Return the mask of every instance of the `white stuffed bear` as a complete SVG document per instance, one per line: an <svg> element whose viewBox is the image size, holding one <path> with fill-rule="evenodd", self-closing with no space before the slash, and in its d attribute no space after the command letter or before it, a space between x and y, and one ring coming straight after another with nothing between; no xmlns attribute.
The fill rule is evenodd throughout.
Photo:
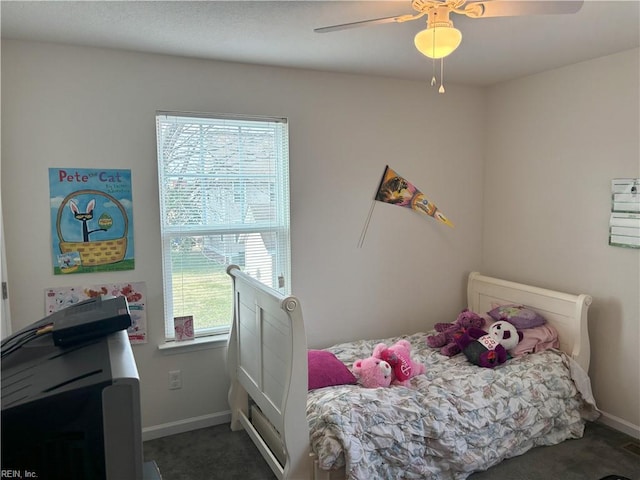
<svg viewBox="0 0 640 480"><path fill-rule="evenodd" d="M522 333L517 331L516 327L512 324L506 321L497 321L490 326L488 334L492 336L496 341L504 347L506 351L513 349L518 344L522 337Z"/></svg>

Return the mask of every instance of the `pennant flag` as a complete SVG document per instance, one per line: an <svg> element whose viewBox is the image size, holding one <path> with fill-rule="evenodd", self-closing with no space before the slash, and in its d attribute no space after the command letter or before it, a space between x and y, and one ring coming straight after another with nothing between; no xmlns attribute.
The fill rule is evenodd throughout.
<svg viewBox="0 0 640 480"><path fill-rule="evenodd" d="M451 227L454 227L453 223L431 202L425 197L423 193L412 184L399 175L387 165L376 195L375 200L400 206L410 208L421 213L428 215Z"/></svg>

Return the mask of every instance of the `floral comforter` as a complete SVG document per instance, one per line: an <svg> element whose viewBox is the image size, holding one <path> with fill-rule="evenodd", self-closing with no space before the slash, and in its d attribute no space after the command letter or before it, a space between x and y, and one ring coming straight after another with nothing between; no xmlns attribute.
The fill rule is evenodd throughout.
<svg viewBox="0 0 640 480"><path fill-rule="evenodd" d="M378 341L391 345L402 337L412 342L412 357L426 365L426 373L412 379L410 387L394 386L383 388L368 389L355 385L322 388L309 392L307 406L312 451L319 455L321 468L329 470L346 467L346 479L420 479L457 480L464 479L474 471L484 470L507 458L519 455L536 446L556 444L570 438L581 438L584 428L583 412L590 411L591 420L597 416L594 405L587 405L571 378L570 358L555 349L512 359L494 369L486 369L470 364L462 354L448 358L426 346L425 332L412 335L375 341L365 340L327 348L349 367L357 359L369 356Z"/></svg>

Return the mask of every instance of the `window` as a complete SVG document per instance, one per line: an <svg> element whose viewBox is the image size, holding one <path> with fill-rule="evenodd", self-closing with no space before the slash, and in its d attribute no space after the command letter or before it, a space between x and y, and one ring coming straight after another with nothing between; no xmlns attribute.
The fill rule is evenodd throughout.
<svg viewBox="0 0 640 480"><path fill-rule="evenodd" d="M193 315L195 336L228 332L232 317L233 304L231 279L226 273L226 266L236 264L245 272L267 285L285 294L289 294L290 264L288 143L287 120L278 118L251 118L227 116L158 112L156 117L158 168L162 246L166 338L174 339L173 317Z"/></svg>

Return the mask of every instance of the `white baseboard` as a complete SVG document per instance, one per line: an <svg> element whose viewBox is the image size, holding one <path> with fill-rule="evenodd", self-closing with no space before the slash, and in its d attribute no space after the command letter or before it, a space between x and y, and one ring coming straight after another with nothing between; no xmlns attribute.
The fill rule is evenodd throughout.
<svg viewBox="0 0 640 480"><path fill-rule="evenodd" d="M144 427L142 431L142 440L145 441L186 432L231 422L231 411L226 411L218 413L189 418L177 421L149 427ZM640 439L640 426L635 425L625 420L603 411L600 411L601 415L597 421L637 439Z"/></svg>
<svg viewBox="0 0 640 480"><path fill-rule="evenodd" d="M632 424L632 423L620 418L603 411L600 411L601 415L597 421L610 427L626 434L637 439L640 439L640 426Z"/></svg>
<svg viewBox="0 0 640 480"><path fill-rule="evenodd" d="M177 421L154 426L146 427L142 428L142 440L145 441L186 432L199 429L222 424L229 423L231 419L231 415L230 411L226 411L213 414L210 414L197 417L193 417Z"/></svg>

